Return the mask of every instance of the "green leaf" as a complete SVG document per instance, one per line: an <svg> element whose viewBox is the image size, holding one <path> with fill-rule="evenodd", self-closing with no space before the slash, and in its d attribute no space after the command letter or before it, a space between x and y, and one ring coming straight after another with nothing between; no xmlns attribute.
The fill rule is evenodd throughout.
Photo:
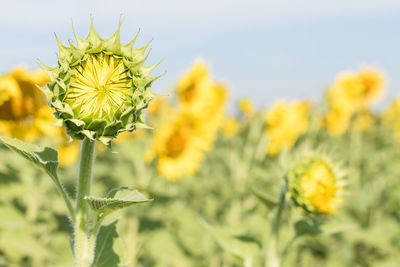
<svg viewBox="0 0 400 267"><path fill-rule="evenodd" d="M100 228L97 238L95 250L95 255L93 263L92 262L92 267L118 267L120 262L120 258L114 249L114 245L118 238L118 234L116 228L117 221L116 221Z"/></svg>
<svg viewBox="0 0 400 267"><path fill-rule="evenodd" d="M269 195L264 192L262 192L254 187L252 187L251 190L254 195L269 209L273 209L277 204L277 202L276 197L273 197Z"/></svg>
<svg viewBox="0 0 400 267"><path fill-rule="evenodd" d="M57 174L58 164L58 158L57 151L51 148L47 147L42 147L32 144L26 143L17 139L13 139L5 137L0 137L0 142L2 143L10 149L33 163L38 167L42 169L56 182L58 182Z"/></svg>
<svg viewBox="0 0 400 267"><path fill-rule="evenodd" d="M87 201L90 206L92 210L96 211L99 217L103 218L107 215L113 212L123 208L138 204L152 201L153 200L148 198L137 190L133 189L129 189L128 187L121 187L119 188L113 189L106 195L108 196L104 198L89 196L85 196L85 200Z"/></svg>
<svg viewBox="0 0 400 267"><path fill-rule="evenodd" d="M317 224L312 225L308 222L305 220L300 220L296 222L294 226L296 234L296 236L311 235L317 235L323 233Z"/></svg>
<svg viewBox="0 0 400 267"><path fill-rule="evenodd" d="M311 224L307 221L303 219L304 220L301 220L296 222L294 227L295 227L296 236L311 235L329 235L338 233L350 230L356 228L355 224L347 224L336 226L332 226L316 224Z"/></svg>
<svg viewBox="0 0 400 267"><path fill-rule="evenodd" d="M57 175L58 165L58 155L57 151L51 148L47 147L42 147L32 144L26 143L17 139L13 139L5 137L0 137L0 143L2 143L10 149L33 163L38 167L46 172L50 176L54 183L58 191L64 200L72 220L74 219L74 210L71 202L66 191L63 186Z"/></svg>
<svg viewBox="0 0 400 267"><path fill-rule="evenodd" d="M211 226L202 219L201 223L204 227L214 238L219 245L226 251L232 255L241 259L245 262L251 261L258 253L260 249L260 247L258 243L251 239L243 236L235 235L231 233L225 228L219 228Z"/></svg>

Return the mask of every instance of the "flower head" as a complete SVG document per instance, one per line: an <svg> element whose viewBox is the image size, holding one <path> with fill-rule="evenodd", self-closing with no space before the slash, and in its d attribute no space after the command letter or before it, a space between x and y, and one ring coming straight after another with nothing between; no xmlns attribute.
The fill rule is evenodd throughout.
<svg viewBox="0 0 400 267"><path fill-rule="evenodd" d="M250 117L255 113L255 110L251 100L248 98L243 98L245 99L241 99L238 104L239 109L245 116Z"/></svg>
<svg viewBox="0 0 400 267"><path fill-rule="evenodd" d="M225 117L222 127L222 132L225 137L230 138L231 138L236 135L239 129L239 124L238 120L234 117L227 117L226 119Z"/></svg>
<svg viewBox="0 0 400 267"><path fill-rule="evenodd" d="M47 107L45 97L35 85L43 85L49 81L47 74L41 71L27 71L22 67L13 69L10 73L0 76L0 134L10 137L13 137L28 141L32 141L44 135L54 135L57 128L49 125L54 121L51 109Z"/></svg>
<svg viewBox="0 0 400 267"><path fill-rule="evenodd" d="M145 55L148 44L140 49L132 49L137 36L130 42L124 45L120 43L120 32L121 20L116 32L109 39L103 39L97 34L92 21L89 34L85 40L78 37L74 30L77 46L74 46L71 42L69 47L65 46L58 41L59 51L58 66L53 68L45 67L52 81L43 89L48 99L49 105L54 108L56 117L61 120L69 135L75 139L87 138L101 141L105 144L109 144L121 132L127 131L131 132L143 124L142 111L156 95L150 91L150 87L155 78L148 76L155 66L147 66L143 65L149 54Z"/></svg>
<svg viewBox="0 0 400 267"><path fill-rule="evenodd" d="M157 166L158 172L162 174L169 180L174 180L184 175L190 175L194 173L198 170L200 162L204 159L203 150L209 146L208 140L202 135L201 126L198 121L189 114L180 113L175 116L171 122L158 129L155 135L152 147L146 152L145 159L148 163L157 157Z"/></svg>
<svg viewBox="0 0 400 267"><path fill-rule="evenodd" d="M372 121L373 120L367 118L368 109L370 105L378 100L384 91L384 76L378 71L371 69L361 69L358 73L348 72L344 72L339 74L334 83L328 91L326 97L329 107L325 120L328 131L333 136L342 134L346 132L350 124L353 115L357 114L358 125L357 128L364 129L368 128Z"/></svg>
<svg viewBox="0 0 400 267"><path fill-rule="evenodd" d="M342 202L343 176L340 170L332 163L327 159L318 155L311 155L307 156L302 156L297 159L288 173L289 186L291 195L293 200L307 211L318 213L332 213L336 212L339 203Z"/></svg>
<svg viewBox="0 0 400 267"><path fill-rule="evenodd" d="M309 123L309 114L310 104L306 101L300 101L292 103L288 103L284 101L279 101L268 110L265 117L266 127L265 131L269 139L269 143L267 147L267 154L272 155L277 155L283 148L290 149L295 143L301 134L305 133L307 131Z"/></svg>
<svg viewBox="0 0 400 267"><path fill-rule="evenodd" d="M384 125L392 129L397 141L400 141L400 96L398 96L384 111L381 116L382 121Z"/></svg>

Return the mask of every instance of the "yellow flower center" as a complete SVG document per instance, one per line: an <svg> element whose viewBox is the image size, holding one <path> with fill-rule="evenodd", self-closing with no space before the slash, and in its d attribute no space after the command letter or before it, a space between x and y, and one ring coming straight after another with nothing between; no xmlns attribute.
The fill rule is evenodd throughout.
<svg viewBox="0 0 400 267"><path fill-rule="evenodd" d="M332 213L336 211L336 205L340 200L335 195L339 188L335 183L335 179L330 169L325 164L318 162L313 165L300 179L300 186L303 198L307 200L319 211L328 213Z"/></svg>
<svg viewBox="0 0 400 267"><path fill-rule="evenodd" d="M185 148L190 135L191 135L191 131L190 127L186 125L182 125L181 127L175 129L175 130L169 138L166 143L166 156L174 158L178 157L184 150Z"/></svg>
<svg viewBox="0 0 400 267"><path fill-rule="evenodd" d="M98 55L94 54L89 55L87 59L76 67L76 74L66 94L65 99L71 106L74 111L78 113L80 117L88 117L97 118L112 117L124 104L132 93L130 84L131 80L128 74L128 70L121 59L115 58L112 56L102 53Z"/></svg>

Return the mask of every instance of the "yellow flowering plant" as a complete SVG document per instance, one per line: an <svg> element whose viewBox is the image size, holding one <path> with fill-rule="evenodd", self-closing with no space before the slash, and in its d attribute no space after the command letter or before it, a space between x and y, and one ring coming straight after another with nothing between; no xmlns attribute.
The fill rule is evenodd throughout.
<svg viewBox="0 0 400 267"><path fill-rule="evenodd" d="M145 161L148 163L156 161L158 173L164 176L169 180L175 180L184 176L192 175L199 169L200 165L204 158L204 152L210 150L219 130L222 126L224 118L227 90L225 85L213 81L210 75L208 67L201 60L196 60L191 68L180 80L176 88L176 92L178 97L178 105L175 110L168 109L167 112L169 119L165 117L166 121L155 133L153 143L145 155Z"/></svg>
<svg viewBox="0 0 400 267"><path fill-rule="evenodd" d="M356 117L356 127L360 130L364 130L369 128L372 122L372 120L368 118L369 107L377 101L383 94L385 87L385 79L383 74L376 70L369 68L363 68L358 73L348 72L344 72L339 74L331 88L327 91L326 98L329 108L326 115L325 122L328 133L334 136L338 136L344 134L348 129L351 123L353 117Z"/></svg>
<svg viewBox="0 0 400 267"><path fill-rule="evenodd" d="M283 156L285 173L277 200L266 199L271 204L275 207L275 211L270 232L265 259L265 267L280 267L280 256L286 254L288 249L291 244L297 237L314 231L318 234L318 229L313 226L309 225L304 221L298 222L295 236L286 246L285 251L280 251L279 246L279 235L283 217L285 206L289 205L288 198L291 198L296 206L300 207L306 212L306 216L323 216L327 214L335 213L343 199L345 180L345 174L338 164L334 163L329 157L321 153L315 152L302 153L293 159L285 158L287 155ZM265 195L260 198L265 199Z"/></svg>
<svg viewBox="0 0 400 267"><path fill-rule="evenodd" d="M309 117L310 103L306 101L300 101L292 103L289 103L285 101L277 101L267 112L265 116L265 133L269 140L266 150L268 155L275 156L279 154L282 149L291 149L299 137L307 131L309 126Z"/></svg>
<svg viewBox="0 0 400 267"><path fill-rule="evenodd" d="M11 113L0 112L2 119L23 118L34 113L44 113L45 118L48 114L41 109L46 99L37 91L24 91L25 87L19 86L19 81L28 77L35 80L31 82L31 86L40 85L47 98L48 105L55 110L54 115L58 120L58 124L63 126L72 139L81 140L80 159L75 206L58 176L58 158L56 150L46 147L41 147L6 137L0 137L0 142L41 168L51 177L67 208L73 229L71 236L74 258L74 266L81 267L96 266L106 258L111 267L122 263L115 251L96 249L96 245L104 248L109 240L103 236L115 230L115 223L102 226L105 217L114 211L137 204L152 201L136 190L124 187L111 190L106 197L96 197L91 195L92 175L94 164L96 140L108 145L119 133L135 131L139 127L145 127L142 112L156 95L149 90L155 78L151 77L150 73L155 66L145 66L147 45L138 49L132 49L137 36L125 46L120 43L120 22L117 30L109 39L103 39L97 34L92 21L87 39L80 38L74 30L77 45L72 44L65 46L57 40L59 48L57 67L42 66L49 76L50 82L46 76L27 76L24 72L16 71L9 77L0 77L1 108L9 105L13 107L8 109ZM40 127L44 127L47 120L35 120ZM65 163L71 163L72 159L64 158ZM22 97L23 94L31 94L27 97ZM62 147L60 153L66 148Z"/></svg>

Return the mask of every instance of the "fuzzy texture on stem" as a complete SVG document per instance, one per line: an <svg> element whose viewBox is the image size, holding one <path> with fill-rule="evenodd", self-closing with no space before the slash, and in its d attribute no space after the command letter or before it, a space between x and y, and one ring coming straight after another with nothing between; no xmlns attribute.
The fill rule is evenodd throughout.
<svg viewBox="0 0 400 267"><path fill-rule="evenodd" d="M91 265L94 257L94 246L89 246L89 226L88 222L89 218L89 207L84 198L86 196L90 196L92 179L92 173L95 155L95 141L85 138L82 142L80 160L80 166L78 180L76 211L76 218L74 226L74 247L75 267L87 267Z"/></svg>

